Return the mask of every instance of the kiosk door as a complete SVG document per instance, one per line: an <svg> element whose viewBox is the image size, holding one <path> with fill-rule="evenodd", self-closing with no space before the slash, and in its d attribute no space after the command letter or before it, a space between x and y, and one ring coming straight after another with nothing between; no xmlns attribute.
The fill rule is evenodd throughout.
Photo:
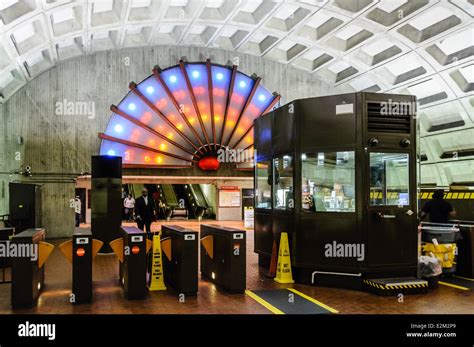
<svg viewBox="0 0 474 347"><path fill-rule="evenodd" d="M368 266L372 268L383 267L396 267L416 264L417 250L417 234L415 206L411 206L411 201L414 201L412 194L416 194L416 187L411 187L413 180L411 180L413 167L410 163L410 154L406 153L384 152L369 152L369 164L368 183L369 193L368 216L368 252L367 256Z"/></svg>

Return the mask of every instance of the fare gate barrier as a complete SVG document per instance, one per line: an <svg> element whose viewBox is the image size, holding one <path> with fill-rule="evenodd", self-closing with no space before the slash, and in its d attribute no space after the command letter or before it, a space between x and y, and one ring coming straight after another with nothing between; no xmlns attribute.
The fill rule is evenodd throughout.
<svg viewBox="0 0 474 347"><path fill-rule="evenodd" d="M59 245L59 249L66 258L72 265L72 292L73 296L71 303L79 304L80 303L91 302L93 294L92 292L93 282L92 268L93 260L99 251L103 244L103 242L99 240L93 239L91 230L87 229L76 229L73 235L73 239L65 242Z"/></svg>
<svg viewBox="0 0 474 347"><path fill-rule="evenodd" d="M38 228L34 229L28 229L12 237L13 247L19 253L11 257L12 267L11 302L13 308L29 308L35 306L44 287L45 273L45 269L44 265L49 256L54 249L54 245L45 242L45 228Z"/></svg>
<svg viewBox="0 0 474 347"><path fill-rule="evenodd" d="M161 244L164 255L163 260L165 282L171 285L177 292L189 295L196 295L198 290L198 232L174 225L162 226L162 237Z"/></svg>
<svg viewBox="0 0 474 347"><path fill-rule="evenodd" d="M216 225L201 225L201 272L202 276L210 280L230 293L243 293L246 288L246 235L245 231Z"/></svg>
<svg viewBox="0 0 474 347"><path fill-rule="evenodd" d="M145 297L148 291L147 284L147 252L152 248L152 241L147 239L146 233L136 227L121 227L122 237L114 240L110 242L110 246L119 259L119 267L120 281L123 286L124 292L127 299L140 299Z"/></svg>
<svg viewBox="0 0 474 347"><path fill-rule="evenodd" d="M6 277L6 268L12 267L11 266L11 258L8 256L0 257L0 267L2 270L2 279L0 280L0 284L7 283L11 283L11 280L7 280ZM9 227L7 228L0 228L0 243L3 243L8 244L11 240L13 237L15 233L15 228Z"/></svg>

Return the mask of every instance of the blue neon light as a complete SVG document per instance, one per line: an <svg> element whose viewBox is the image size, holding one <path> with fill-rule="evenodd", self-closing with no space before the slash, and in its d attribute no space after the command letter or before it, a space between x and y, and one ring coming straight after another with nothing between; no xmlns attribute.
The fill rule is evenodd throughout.
<svg viewBox="0 0 474 347"><path fill-rule="evenodd" d="M239 85L241 88L245 88L246 84L246 82L244 81L240 81Z"/></svg>
<svg viewBox="0 0 474 347"><path fill-rule="evenodd" d="M121 133L123 130L123 126L119 124L116 124L114 128L116 132Z"/></svg>
<svg viewBox="0 0 474 347"><path fill-rule="evenodd" d="M199 71L194 71L193 70L192 75L194 78L198 78L200 75Z"/></svg>
<svg viewBox="0 0 474 347"><path fill-rule="evenodd" d="M106 153L110 156L115 156L115 154L116 154L114 150L110 150Z"/></svg>
<svg viewBox="0 0 474 347"><path fill-rule="evenodd" d="M148 86L146 90L148 94L152 94L154 92L154 88L152 86Z"/></svg>
<svg viewBox="0 0 474 347"><path fill-rule="evenodd" d="M266 98L265 95L261 94L258 96L258 99L263 102Z"/></svg>
<svg viewBox="0 0 474 347"><path fill-rule="evenodd" d="M177 81L177 77L175 75L171 75L169 79L171 83L175 83Z"/></svg>
<svg viewBox="0 0 474 347"><path fill-rule="evenodd" d="M128 106L128 109L132 111L136 109L136 105L134 103L130 103Z"/></svg>
<svg viewBox="0 0 474 347"><path fill-rule="evenodd" d="M222 80L224 77L225 76L221 73L217 73L216 76L216 77L218 80Z"/></svg>

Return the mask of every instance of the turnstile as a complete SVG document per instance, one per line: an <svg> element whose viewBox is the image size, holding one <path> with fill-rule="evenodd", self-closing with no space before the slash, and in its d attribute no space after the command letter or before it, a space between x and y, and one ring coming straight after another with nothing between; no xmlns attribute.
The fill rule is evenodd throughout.
<svg viewBox="0 0 474 347"><path fill-rule="evenodd" d="M91 302L93 294L93 260L104 243L98 240L94 240L90 229L76 228L72 240L67 241L59 245L60 250L72 265L72 292L71 303L76 304Z"/></svg>
<svg viewBox="0 0 474 347"><path fill-rule="evenodd" d="M15 228L9 227L5 227L7 228L0 228L0 242L4 243L9 242L10 242L13 237L15 233ZM0 257L0 268L10 267L11 265L11 261L10 257Z"/></svg>
<svg viewBox="0 0 474 347"><path fill-rule="evenodd" d="M181 294L190 295L196 295L198 290L198 232L175 225L165 226L162 226L162 239L164 274L165 282L170 285Z"/></svg>
<svg viewBox="0 0 474 347"><path fill-rule="evenodd" d="M76 303L89 302L92 300L92 263L93 259L92 246L92 232L89 230L84 230L76 229L76 230L73 236L73 249L72 256L73 254L72 291L75 296Z"/></svg>
<svg viewBox="0 0 474 347"><path fill-rule="evenodd" d="M6 272L7 274L6 268L12 267L11 266L11 259L8 255L4 255L6 256L0 257L0 266L2 273L2 277L0 281L0 284L7 283L11 283L11 280L7 279L7 277ZM15 228L0 228L0 243L4 243L8 245L13 237L15 233ZM11 279L11 274L10 277Z"/></svg>
<svg viewBox="0 0 474 347"><path fill-rule="evenodd" d="M28 229L12 237L12 246L16 248L17 254L11 258L12 266L11 303L13 308L28 308L36 305L39 297L44 287L45 271L44 263L52 251L54 246L45 242L45 228L38 228L34 229Z"/></svg>
<svg viewBox="0 0 474 347"><path fill-rule="evenodd" d="M245 291L246 285L246 235L245 230L241 230L215 225L201 225L201 272L202 276L210 280L230 293L241 293Z"/></svg>
<svg viewBox="0 0 474 347"><path fill-rule="evenodd" d="M123 286L125 297L128 299L140 299L145 297L148 291L147 284L147 252L151 247L152 243L149 239L147 243L146 233L136 227L123 227L122 225L121 230L122 237L111 242L110 245L119 259L119 267L120 281Z"/></svg>

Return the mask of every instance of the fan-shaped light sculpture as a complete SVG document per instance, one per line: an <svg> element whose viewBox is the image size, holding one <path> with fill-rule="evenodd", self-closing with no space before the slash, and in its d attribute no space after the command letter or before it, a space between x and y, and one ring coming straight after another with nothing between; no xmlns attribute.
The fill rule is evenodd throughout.
<svg viewBox="0 0 474 347"><path fill-rule="evenodd" d="M117 106L111 105L112 114L104 133L99 134L101 140L100 155L122 156L124 167L188 168L195 164L203 170L218 170L219 164L217 157L219 149L253 150L253 123L254 119L268 112L276 105L281 97L275 93L271 93L261 85L261 78L254 76L250 76L238 71L236 66L225 66L214 64L208 60L203 63L189 63L180 61L178 65L162 70L158 67L153 68L153 74L138 84L130 83L130 91Z"/></svg>

